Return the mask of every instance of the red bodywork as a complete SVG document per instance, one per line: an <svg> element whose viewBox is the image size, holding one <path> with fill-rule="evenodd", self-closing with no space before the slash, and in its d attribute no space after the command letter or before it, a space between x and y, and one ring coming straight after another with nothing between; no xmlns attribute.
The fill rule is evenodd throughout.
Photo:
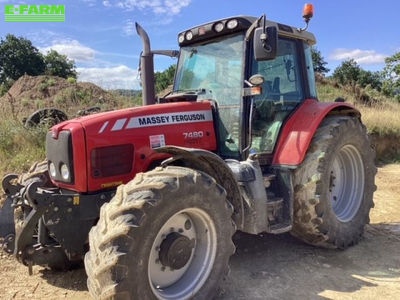
<svg viewBox="0 0 400 300"><path fill-rule="evenodd" d="M72 133L74 170L74 184L68 184L60 182L52 182L58 186L82 193L93 192L112 187L130 181L137 173L146 171L153 162L167 158L168 155L156 153L153 148L165 145L170 145L214 151L217 149L217 144L212 116L212 109L210 102L184 102L146 106L103 113L79 118L62 123L53 127L52 134L56 137L61 130L68 130ZM301 106L289 119L284 126L277 143L272 165L297 166L302 162L314 134L324 117L331 111L338 108L354 109L351 105L343 103L325 103L309 99L304 102ZM93 149L126 144L132 144L134 153L131 170L126 174L108 177L96 178L92 175L92 161L91 156ZM182 120L184 115L205 115L201 120ZM162 135L164 142L159 142Z"/></svg>
<svg viewBox="0 0 400 300"><path fill-rule="evenodd" d="M74 171L74 185L58 182L52 182L58 186L83 193L97 191L115 186L129 181L139 172L146 171L152 162L169 157L166 155L157 153L152 150L151 142L154 148L158 146L171 145L215 151L217 146L213 120L211 102L206 101L202 102L184 102L146 106L108 112L79 118L59 124L52 128L52 135L57 137L60 130L68 130L72 132ZM99 178L94 178L91 173L92 166L91 152L96 148L132 144L134 153L131 172L123 175Z"/></svg>
<svg viewBox="0 0 400 300"><path fill-rule="evenodd" d="M289 119L285 124L277 144L272 164L277 165L297 166L302 162L317 128L328 113L333 110L339 108L350 109L357 110L352 106L346 103L326 102L318 102L317 100L307 99L301 106Z"/></svg>

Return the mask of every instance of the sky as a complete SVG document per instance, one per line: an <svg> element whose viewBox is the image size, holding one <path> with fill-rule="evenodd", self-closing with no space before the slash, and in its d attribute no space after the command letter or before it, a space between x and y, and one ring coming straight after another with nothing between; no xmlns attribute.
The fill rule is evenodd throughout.
<svg viewBox="0 0 400 300"><path fill-rule="evenodd" d="M135 22L141 24L150 35L152 49L178 49L177 33L203 23L236 15L245 15L260 16L264 12L269 20L303 28L302 11L305 1L289 0L164 0L60 0L47 1L27 0L22 1L0 0L0 37L4 38L9 33L28 38L43 54L52 49L67 56L76 62L78 73L78 80L93 82L107 89L121 88L126 89L139 89L137 69L142 44L134 27ZM400 51L400 0L367 1L363 0L313 0L315 11L309 29L317 38L317 49L320 50L330 69L334 69L344 60L353 58L365 69L374 71L383 69L385 57ZM4 19L5 4L65 4L65 23L6 23ZM161 71L177 61L166 57L155 57L155 71Z"/></svg>

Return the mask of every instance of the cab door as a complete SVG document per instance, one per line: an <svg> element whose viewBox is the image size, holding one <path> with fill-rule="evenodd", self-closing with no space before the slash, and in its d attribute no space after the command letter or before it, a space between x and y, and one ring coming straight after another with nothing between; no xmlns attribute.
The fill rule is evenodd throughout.
<svg viewBox="0 0 400 300"><path fill-rule="evenodd" d="M250 150L250 154L260 153L265 154L271 154L274 150L280 130L286 119L305 98L308 93L308 87L304 88L307 81L303 72L304 53L302 41L291 39L279 38L277 56L274 60L264 61L252 61L252 74L259 74L263 76L265 80L262 86L262 94L255 97L251 131L252 139L252 144Z"/></svg>

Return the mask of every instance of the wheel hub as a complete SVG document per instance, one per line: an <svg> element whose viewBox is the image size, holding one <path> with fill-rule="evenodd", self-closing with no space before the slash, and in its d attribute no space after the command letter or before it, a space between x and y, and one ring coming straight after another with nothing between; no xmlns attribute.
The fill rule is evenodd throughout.
<svg viewBox="0 0 400 300"><path fill-rule="evenodd" d="M182 300L192 299L193 296L204 283L213 267L217 249L217 238L215 225L208 213L201 209L197 208L186 208L176 213L168 219L160 229L155 239L149 256L148 271L149 281L153 292L157 299Z"/></svg>
<svg viewBox="0 0 400 300"><path fill-rule="evenodd" d="M178 270L182 268L187 264L191 257L192 251L195 245L194 240L191 240L187 237L176 232L174 232L169 234L163 241L160 246L159 257L160 261L164 266L169 267L173 269Z"/></svg>
<svg viewBox="0 0 400 300"><path fill-rule="evenodd" d="M329 193L333 210L337 218L342 222L348 222L352 220L358 212L362 202L363 196L365 172L361 155L355 146L348 144L339 149L332 163L329 182Z"/></svg>

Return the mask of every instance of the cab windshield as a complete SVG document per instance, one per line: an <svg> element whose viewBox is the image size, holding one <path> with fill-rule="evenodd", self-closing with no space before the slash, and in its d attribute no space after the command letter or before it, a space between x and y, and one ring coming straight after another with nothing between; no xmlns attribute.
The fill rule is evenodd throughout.
<svg viewBox="0 0 400 300"><path fill-rule="evenodd" d="M244 40L244 34L240 33L215 39L211 41L195 44L181 48L180 56L175 79L174 92L193 92L198 95L197 100L210 99L217 101L219 110L219 122L218 126L220 139L219 144L220 154L224 157L237 157L239 150L239 133L240 105L242 97L243 80Z"/></svg>
<svg viewBox="0 0 400 300"><path fill-rule="evenodd" d="M195 44L181 48L180 56L174 88L174 92L197 91L207 93L206 97L216 100L219 105L228 104L239 104L241 99L242 77L243 55L243 34L227 36L204 43Z"/></svg>

